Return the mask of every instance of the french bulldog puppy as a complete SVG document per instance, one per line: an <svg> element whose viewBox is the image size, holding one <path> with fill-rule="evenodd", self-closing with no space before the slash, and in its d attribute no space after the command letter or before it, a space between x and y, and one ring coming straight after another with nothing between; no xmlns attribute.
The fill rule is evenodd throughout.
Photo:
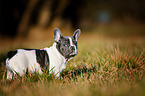
<svg viewBox="0 0 145 96"><path fill-rule="evenodd" d="M47 47L43 49L18 49L15 51L9 51L7 57L6 61L7 75L7 79L13 79L15 76L15 79L18 73L21 76L25 74L30 72L32 73L37 72L41 75L43 72L48 70L50 74L51 73L54 73L55 77L59 77L62 70L66 69L66 65L68 61L72 59L73 57L77 55L77 42L79 37L81 33L80 29L77 29L74 33L72 37L68 36L63 36L61 32L58 28L55 28L53 33L54 37L54 42L52 46L48 48L49 47Z"/></svg>

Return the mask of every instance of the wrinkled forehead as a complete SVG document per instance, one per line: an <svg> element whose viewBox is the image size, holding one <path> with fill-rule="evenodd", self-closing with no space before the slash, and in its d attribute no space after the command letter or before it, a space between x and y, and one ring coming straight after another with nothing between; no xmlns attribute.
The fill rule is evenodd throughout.
<svg viewBox="0 0 145 96"><path fill-rule="evenodd" d="M67 40L72 41L72 37L68 36L64 36L64 38L63 36L64 40Z"/></svg>
<svg viewBox="0 0 145 96"><path fill-rule="evenodd" d="M73 42L72 37L68 36L64 36L66 37L63 37L62 42L65 43L72 45L73 45Z"/></svg>

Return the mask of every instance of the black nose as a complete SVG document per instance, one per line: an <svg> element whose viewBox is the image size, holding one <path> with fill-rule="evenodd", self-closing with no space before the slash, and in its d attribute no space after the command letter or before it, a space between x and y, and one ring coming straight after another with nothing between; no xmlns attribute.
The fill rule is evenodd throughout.
<svg viewBox="0 0 145 96"><path fill-rule="evenodd" d="M74 48L76 47L72 46L69 48L73 51L76 49Z"/></svg>

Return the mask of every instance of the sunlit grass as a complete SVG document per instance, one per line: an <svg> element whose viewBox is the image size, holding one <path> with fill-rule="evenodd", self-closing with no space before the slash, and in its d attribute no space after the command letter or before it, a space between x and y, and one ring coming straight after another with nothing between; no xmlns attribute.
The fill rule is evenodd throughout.
<svg viewBox="0 0 145 96"><path fill-rule="evenodd" d="M36 73L35 75L31 74L26 75L22 77L18 77L17 79L13 80L6 80L5 78L6 74L6 70L3 65L2 70L0 74L1 78L0 83L0 92L1 96L7 95L10 96L47 96L51 95L52 96L60 96L64 95L67 96L81 96L79 95L86 96L117 96L115 95L124 96L132 95L135 96L145 96L145 38L132 39L134 38L119 38L114 39L112 38L101 37L97 35L93 35L87 36L82 34L81 38L79 39L78 48L78 55L67 64L67 68L63 72L60 78L56 79L52 75L45 72L41 76Z"/></svg>

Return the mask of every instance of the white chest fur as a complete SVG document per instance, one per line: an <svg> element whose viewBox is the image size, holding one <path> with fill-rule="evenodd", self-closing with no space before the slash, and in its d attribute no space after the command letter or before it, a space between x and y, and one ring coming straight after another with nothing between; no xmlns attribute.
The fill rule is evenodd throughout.
<svg viewBox="0 0 145 96"><path fill-rule="evenodd" d="M61 71L65 69L66 69L67 60L60 54L56 48L56 43L53 43L53 46L52 46L48 48L47 47L43 49L46 50L49 55L49 63L50 61L49 65L49 69L50 73L53 73L57 76L55 77L59 77Z"/></svg>

